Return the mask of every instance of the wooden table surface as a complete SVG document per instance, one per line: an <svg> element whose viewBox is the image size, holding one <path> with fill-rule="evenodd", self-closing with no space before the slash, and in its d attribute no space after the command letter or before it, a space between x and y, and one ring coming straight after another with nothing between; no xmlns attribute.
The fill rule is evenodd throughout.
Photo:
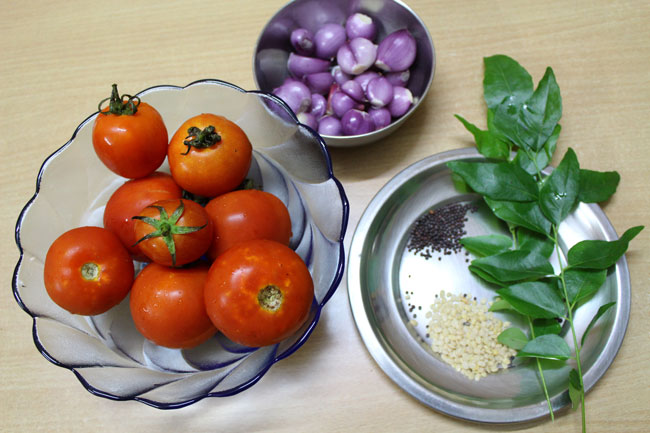
<svg viewBox="0 0 650 433"><path fill-rule="evenodd" d="M184 85L201 78L218 78L253 90L252 57L259 31L285 0L227 1L43 1L0 2L0 161L1 271L4 283L0 301L0 432L86 432L90 431L159 432L229 431L234 432L271 431L449 432L500 431L505 428L465 423L432 411L405 393L386 376L370 356L357 332L350 310L345 279L325 309L321 321L309 341L291 357L276 364L256 386L234 397L206 399L184 409L163 411L135 402L114 402L89 394L70 371L55 366L42 357L33 345L30 317L15 303L11 288L12 274L19 255L12 234L18 214L33 193L41 161L67 141L78 124L94 111L114 81L129 94L157 84ZM362 212L379 188L407 165L441 151L470 146L469 135L453 116L456 112L480 124L485 112L482 96L482 57L500 53L516 58L538 82L547 66L552 66L563 94L564 112L557 156L570 146L577 152L582 168L619 171L622 179L617 193L604 209L619 234L630 226L649 223L650 209L647 189L650 152L650 4L645 1L450 1L412 0L407 2L429 27L437 51L437 69L432 87L422 106L394 135L369 147L330 150L335 174L342 182L350 202L350 221L345 243L347 249ZM587 396L587 416L591 432L647 432L650 421L650 297L647 293L650 273L650 227L632 242L627 256L632 282L632 311L626 338L613 365ZM567 412L555 419L507 430L579 432L580 414Z"/></svg>

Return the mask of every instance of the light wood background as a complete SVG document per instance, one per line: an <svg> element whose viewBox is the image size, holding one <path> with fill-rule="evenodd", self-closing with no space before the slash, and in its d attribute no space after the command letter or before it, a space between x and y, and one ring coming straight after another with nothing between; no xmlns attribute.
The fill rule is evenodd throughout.
<svg viewBox="0 0 650 433"><path fill-rule="evenodd" d="M324 310L322 319L312 337L297 353L275 365L256 386L234 397L207 399L181 410L162 411L134 402L114 402L88 394L70 371L52 365L37 352L31 337L31 318L19 308L12 295L11 277L18 258L13 233L18 213L34 192L36 176L43 160L68 140L77 125L92 113L115 81L123 92L133 93L156 84L184 85L201 78L218 78L253 90L252 57L259 31L285 0L218 1L61 1L0 1L0 186L1 274L4 282L0 297L0 432L83 432L94 431L147 432L252 431L348 432L438 431L443 432L500 431L504 428L464 423L432 411L406 394L379 369L361 341L350 312L345 280ZM562 90L564 111L557 156L572 146L584 168L619 171L622 177L618 192L604 209L619 234L631 226L650 223L648 191L650 151L650 4L646 1L496 1L412 0L407 2L429 27L437 52L437 69L430 93L418 111L397 133L369 148L331 149L335 175L342 181L350 202L350 217L346 248L363 210L381 186L404 167L433 153L471 145L468 134L452 114L456 114L482 125L482 57L500 53L512 56L528 69L537 83L547 66L552 66ZM590 432L643 432L650 426L650 298L648 294L650 226L634 240L627 255L632 281L632 312L625 341L612 367L586 398ZM580 431L579 414L566 412L553 423L548 421L512 428L533 432Z"/></svg>

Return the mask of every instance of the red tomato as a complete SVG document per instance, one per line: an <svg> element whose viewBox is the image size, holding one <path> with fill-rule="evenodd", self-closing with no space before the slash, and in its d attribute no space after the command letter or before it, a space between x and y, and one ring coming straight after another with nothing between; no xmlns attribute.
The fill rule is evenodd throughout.
<svg viewBox="0 0 650 433"><path fill-rule="evenodd" d="M181 187L190 192L205 197L213 197L233 190L242 183L250 167L252 155L252 146L244 131L237 125L224 117L212 114L202 114L186 120L170 139L168 150L168 159L172 176Z"/></svg>
<svg viewBox="0 0 650 433"><path fill-rule="evenodd" d="M134 278L134 267L132 259L115 234L104 228L90 226L75 228L66 232L57 238L48 249L44 266L44 281L46 290L53 301L61 307L74 314L89 315L101 314L121 302L129 292Z"/></svg>
<svg viewBox="0 0 650 433"><path fill-rule="evenodd" d="M284 203L272 193L256 190L238 190L224 194L213 199L204 207L214 226L214 240L207 254L214 260L219 255L238 242L256 239L271 239L288 246L292 234L290 215Z"/></svg>
<svg viewBox="0 0 650 433"><path fill-rule="evenodd" d="M168 199L180 199L182 195L182 189L175 183L170 175L162 172L156 172L146 177L127 181L114 192L106 204L103 219L104 227L116 234L135 259L144 261L149 259L141 253L138 246L134 246L137 240L134 231L134 221L132 217L137 215L143 209L157 201Z"/></svg>
<svg viewBox="0 0 650 433"><path fill-rule="evenodd" d="M110 100L110 105L102 110L97 116L93 127L92 136L93 145L96 153L100 159L110 170L119 175L128 178L139 178L149 175L158 169L166 157L168 142L168 134L162 118L156 109L136 98L123 100L130 95L119 96L116 85L113 85L113 90ZM128 114L135 108L135 113Z"/></svg>
<svg viewBox="0 0 650 433"><path fill-rule="evenodd" d="M215 326L226 336L233 341L246 346L257 347L278 343L298 330L306 321L314 295L313 281L307 267L299 256L287 246L271 240L254 240L237 244L218 257L212 264L205 287L205 300L207 312Z"/></svg>
<svg viewBox="0 0 650 433"><path fill-rule="evenodd" d="M208 250L213 238L213 225L203 207L193 201L184 199L171 199L156 202L140 211L134 225L134 231L141 252L154 262L168 266L181 266L197 260Z"/></svg>
<svg viewBox="0 0 650 433"><path fill-rule="evenodd" d="M204 303L203 292L209 268L208 264L199 264L186 268L173 268L151 263L140 272L135 280L130 296L130 310L136 327L143 336L159 345L171 348L189 348L199 345L215 334L216 330L207 315Z"/></svg>

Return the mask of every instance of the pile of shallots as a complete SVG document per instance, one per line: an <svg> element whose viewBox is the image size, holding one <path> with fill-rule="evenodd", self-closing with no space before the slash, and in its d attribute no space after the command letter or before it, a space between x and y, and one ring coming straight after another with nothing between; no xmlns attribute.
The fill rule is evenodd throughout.
<svg viewBox="0 0 650 433"><path fill-rule="evenodd" d="M292 31L290 41L294 51L290 53L287 64L290 76L272 92L285 101L296 114L299 120L324 135L335 136L347 136L365 134L386 127L395 119L404 115L414 103L413 95L406 86L410 76L410 69L416 57L416 41L407 29L402 29L392 32L376 44L376 24L368 15L356 13L347 18L344 24L326 23L314 33L300 27Z"/></svg>

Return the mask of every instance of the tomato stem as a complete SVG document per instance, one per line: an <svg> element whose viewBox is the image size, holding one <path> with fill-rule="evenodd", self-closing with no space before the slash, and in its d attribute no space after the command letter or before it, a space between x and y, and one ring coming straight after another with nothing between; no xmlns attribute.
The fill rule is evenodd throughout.
<svg viewBox="0 0 650 433"><path fill-rule="evenodd" d="M81 270L80 268L81 275L84 280L89 281L97 280L99 276L99 266L95 263L90 262L82 265Z"/></svg>
<svg viewBox="0 0 650 433"><path fill-rule="evenodd" d="M192 147L201 148L205 148L210 147L221 141L221 137L214 126L210 125L202 130L194 125L187 130L188 135L182 143L187 146L186 152L180 154L182 155L187 155Z"/></svg>
<svg viewBox="0 0 650 433"><path fill-rule="evenodd" d="M126 94L120 96L117 88L117 84L113 84L112 89L111 96L100 101L98 107L100 114L106 115L111 114L118 115L134 115L137 111L137 109L141 101L139 97ZM101 106L107 101L109 101L108 110L104 111Z"/></svg>
<svg viewBox="0 0 650 433"><path fill-rule="evenodd" d="M258 296L258 302L262 308L271 312L275 312L281 307L283 300L283 295L281 290L277 287L273 285L267 285L259 291Z"/></svg>

